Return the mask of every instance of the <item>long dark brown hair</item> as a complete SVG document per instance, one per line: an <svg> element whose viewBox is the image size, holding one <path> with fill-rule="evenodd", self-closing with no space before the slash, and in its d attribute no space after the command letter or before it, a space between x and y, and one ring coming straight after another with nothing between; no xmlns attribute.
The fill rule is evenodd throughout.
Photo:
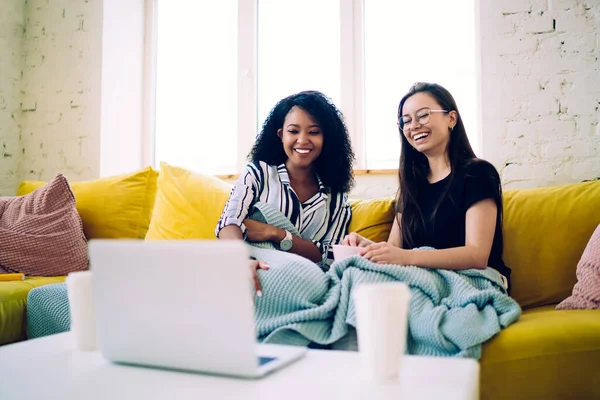
<svg viewBox="0 0 600 400"><path fill-rule="evenodd" d="M405 96L400 101L398 111L398 122L402 115L403 106L407 99L417 93L427 93L436 100L443 110L456 111L457 115L457 122L451 133L447 149L451 170L445 194L440 198L430 221L425 221L417 196L418 187L426 182L430 169L427 157L412 146L400 130L400 136L402 141L399 168L399 187L396 198L396 217L401 213L401 227L402 239L408 248L416 247L412 233L420 227L424 227L427 222L433 223L437 209L444 198L453 182L456 171L473 161L478 160L468 140L463 122L454 98L446 89L439 85L434 83L418 82L413 85ZM498 213L502 212L501 203L498 207Z"/></svg>

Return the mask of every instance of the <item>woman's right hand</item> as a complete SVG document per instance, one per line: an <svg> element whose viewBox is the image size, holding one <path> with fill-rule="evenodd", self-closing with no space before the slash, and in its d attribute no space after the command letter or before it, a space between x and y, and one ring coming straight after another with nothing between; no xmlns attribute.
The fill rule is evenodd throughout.
<svg viewBox="0 0 600 400"><path fill-rule="evenodd" d="M344 237L342 244L343 245L355 247L366 247L369 245L374 243L373 241L369 240L354 232L352 232Z"/></svg>
<svg viewBox="0 0 600 400"><path fill-rule="evenodd" d="M258 269L267 270L269 269L268 265L264 262L253 259L251 259L249 264L251 272L251 276L252 280L257 296L260 297L262 296L262 286L261 286L257 271Z"/></svg>

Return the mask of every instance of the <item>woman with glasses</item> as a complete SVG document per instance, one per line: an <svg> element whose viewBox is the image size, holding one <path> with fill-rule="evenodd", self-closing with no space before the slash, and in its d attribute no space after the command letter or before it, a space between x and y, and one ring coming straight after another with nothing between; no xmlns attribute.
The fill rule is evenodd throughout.
<svg viewBox="0 0 600 400"><path fill-rule="evenodd" d="M388 241L376 244L354 233L345 236L343 244L364 247L360 254L374 262L382 264L415 265L420 267L456 270L491 267L499 272L507 290L511 271L502 261L502 194L501 183L498 173L492 164L476 157L468 140L463 122L454 99L448 91L439 85L430 83L415 83L400 102L398 112L398 126L402 143L399 170L400 185L396 200L396 217ZM437 250L422 250L414 249L428 246Z"/></svg>

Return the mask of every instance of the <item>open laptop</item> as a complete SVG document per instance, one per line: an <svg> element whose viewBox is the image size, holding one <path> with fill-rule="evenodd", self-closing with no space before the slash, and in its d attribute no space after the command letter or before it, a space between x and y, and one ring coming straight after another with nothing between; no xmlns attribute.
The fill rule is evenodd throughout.
<svg viewBox="0 0 600 400"><path fill-rule="evenodd" d="M99 346L104 357L113 362L252 378L261 377L298 359L306 353L305 347L257 344L254 321L254 304L248 264L249 252L247 245L240 241L156 241L103 239L90 241L89 247Z"/></svg>

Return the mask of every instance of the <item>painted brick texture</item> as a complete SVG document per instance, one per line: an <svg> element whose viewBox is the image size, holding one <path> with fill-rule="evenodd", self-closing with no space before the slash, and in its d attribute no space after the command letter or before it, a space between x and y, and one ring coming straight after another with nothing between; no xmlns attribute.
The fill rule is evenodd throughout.
<svg viewBox="0 0 600 400"><path fill-rule="evenodd" d="M23 37L25 4L23 0L3 0L0 10L0 196L14 195L19 177L18 165L21 154L20 141L20 111L21 67L21 50Z"/></svg>
<svg viewBox="0 0 600 400"><path fill-rule="evenodd" d="M480 2L481 14L483 154L500 169L505 188L534 187L576 182L600 177L600 127L598 123L600 116L600 0L522 0L506 1L484 0Z"/></svg>
<svg viewBox="0 0 600 400"><path fill-rule="evenodd" d="M23 70L21 115L22 120L21 143L23 179L34 179L49 180L58 172L65 174L71 180L93 179L99 175L100 139L100 107L102 11L102 2L98 0L27 0L25 11L25 29L22 56Z"/></svg>

